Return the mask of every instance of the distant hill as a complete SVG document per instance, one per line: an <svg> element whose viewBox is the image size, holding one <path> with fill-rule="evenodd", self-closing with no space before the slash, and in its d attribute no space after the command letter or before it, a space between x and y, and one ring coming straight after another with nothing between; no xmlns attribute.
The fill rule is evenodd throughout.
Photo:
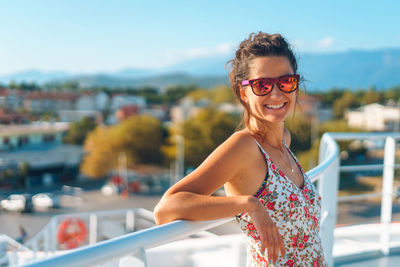
<svg viewBox="0 0 400 267"><path fill-rule="evenodd" d="M14 73L7 75L0 75L0 83L4 83L7 84L12 81L19 82L23 81L28 82L34 82L40 84L53 80L64 80L73 77L73 75L67 72L63 71L46 72L38 70L33 69L31 70L26 70Z"/></svg>
<svg viewBox="0 0 400 267"><path fill-rule="evenodd" d="M308 90L325 90L333 87L357 89L361 88L366 89L372 86L382 89L400 85L400 47L391 49L369 50L352 50L327 54L317 53L305 53L299 55L299 71L307 81L306 86ZM35 70L26 71L0 77L0 82L6 84L12 80L17 81L33 81L40 83L51 81L62 82L68 80L73 80L84 86L98 86L121 87L130 86L137 87L147 85L161 88L175 84L180 85L184 84L197 85L203 87L210 87L222 84L228 84L227 71L223 68L230 57L208 57L181 62L163 69L125 69L120 71L107 73L75 75L65 72L43 72Z"/></svg>
<svg viewBox="0 0 400 267"><path fill-rule="evenodd" d="M158 88L162 89L171 85L194 85L202 87L208 88L219 85L228 84L228 80L227 76L195 76L185 73L167 73L163 74L155 74L147 77L133 78L119 78L114 76L106 75L95 75L79 76L69 80L73 81L77 81L81 86L86 87L97 86L120 87L138 87L149 86Z"/></svg>
<svg viewBox="0 0 400 267"><path fill-rule="evenodd" d="M307 85L311 89L328 89L334 87L343 87L355 89L360 88L365 89L372 86L382 89L400 85L400 49L384 49L380 50L368 51L369 50L361 51L353 50L341 53L323 54L304 54L300 56L299 65L299 69L308 81Z"/></svg>

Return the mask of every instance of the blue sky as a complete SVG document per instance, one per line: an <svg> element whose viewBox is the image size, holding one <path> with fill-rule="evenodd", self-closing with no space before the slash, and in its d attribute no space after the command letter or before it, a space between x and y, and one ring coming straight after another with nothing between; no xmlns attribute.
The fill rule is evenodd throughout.
<svg viewBox="0 0 400 267"><path fill-rule="evenodd" d="M234 49L249 33L261 30L270 33L280 32L294 45L297 52L329 52L353 49L375 49L391 47L400 47L400 1L383 1L337 0L333 1L289 0L284 1L270 0L231 1L219 0L180 1L166 0L161 1L113 0L106 1L100 0L22 0L18 1L2 0L0 4L0 75L30 69L38 69L44 71L61 71L92 73L100 71L115 71L127 68L155 68L198 57L233 54Z"/></svg>

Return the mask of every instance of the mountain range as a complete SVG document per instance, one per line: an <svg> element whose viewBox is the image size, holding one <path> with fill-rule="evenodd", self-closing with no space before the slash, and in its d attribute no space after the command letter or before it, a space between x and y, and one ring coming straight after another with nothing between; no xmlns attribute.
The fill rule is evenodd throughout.
<svg viewBox="0 0 400 267"><path fill-rule="evenodd" d="M169 85L195 85L207 88L222 84L228 84L227 71L224 64L230 59L226 56L214 56L188 60L160 69L139 69L129 68L114 72L90 74L72 74L64 71L50 72L44 72L37 70L31 70L0 76L0 83L7 84L11 81L21 82L21 81L37 83L75 81L85 87L97 86L120 87L132 87L151 86L163 88ZM331 53L304 53L298 55L299 73L304 77L307 90L326 90L334 87L356 89L361 88L365 89L373 86L380 90L400 85L400 47L375 50L353 50Z"/></svg>

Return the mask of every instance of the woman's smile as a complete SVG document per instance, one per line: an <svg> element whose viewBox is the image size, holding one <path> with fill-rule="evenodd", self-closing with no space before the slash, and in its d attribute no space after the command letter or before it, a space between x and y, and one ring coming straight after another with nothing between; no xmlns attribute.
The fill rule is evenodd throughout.
<svg viewBox="0 0 400 267"><path fill-rule="evenodd" d="M283 102L285 103L277 104L267 104L263 105L268 109L275 110L281 110L285 107L287 102Z"/></svg>

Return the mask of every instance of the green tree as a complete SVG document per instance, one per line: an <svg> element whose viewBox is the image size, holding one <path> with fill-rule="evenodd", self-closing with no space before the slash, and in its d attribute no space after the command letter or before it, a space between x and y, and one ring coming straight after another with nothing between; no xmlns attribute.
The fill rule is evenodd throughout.
<svg viewBox="0 0 400 267"><path fill-rule="evenodd" d="M145 98L147 103L150 104L161 104L162 102L162 96L156 88L152 87L146 87L148 86L135 90L135 94L139 96L141 96Z"/></svg>
<svg viewBox="0 0 400 267"><path fill-rule="evenodd" d="M381 103L383 99L383 97L380 93L375 90L375 88L371 87L369 90L364 93L362 100L362 104L367 105L367 104L376 103Z"/></svg>
<svg viewBox="0 0 400 267"><path fill-rule="evenodd" d="M226 86L220 86L213 88L211 91L211 98L213 103L221 103L225 102L234 103L234 96L230 87Z"/></svg>
<svg viewBox="0 0 400 267"><path fill-rule="evenodd" d="M15 81L14 80L10 81L8 88L9 87L11 89L16 89L17 87L17 85Z"/></svg>
<svg viewBox="0 0 400 267"><path fill-rule="evenodd" d="M64 136L63 141L64 143L82 145L84 142L88 133L92 131L96 126L96 123L90 118L86 117L81 120L76 122L71 123L71 125L66 135Z"/></svg>
<svg viewBox="0 0 400 267"><path fill-rule="evenodd" d="M163 142L163 129L160 121L152 117L144 115L132 116L115 126L104 126L98 127L92 132L88 136L85 142L84 147L86 154L81 165L81 171L85 174L91 177L97 178L106 176L110 170L117 168L119 163L118 160L121 153L124 153L127 159L127 166L131 167L138 164L146 164L150 163L157 164L162 161L160 149Z"/></svg>
<svg viewBox="0 0 400 267"><path fill-rule="evenodd" d="M100 178L106 176L110 170L118 164L118 156L117 151L120 151L122 148L121 142L117 139L118 135L116 133L115 128L111 127L99 126L94 131L90 132L84 144L85 155L83 159L82 163L80 167L81 172L91 177L96 178Z"/></svg>
<svg viewBox="0 0 400 267"><path fill-rule="evenodd" d="M235 131L238 121L233 117L225 113L212 108L207 108L201 110L198 114L189 119L184 122L179 131L175 128L171 130L172 134L181 134L184 138L185 160L185 165L188 167L196 167L218 146L225 140ZM163 152L169 160L174 160L176 151L174 138L170 137L167 145L163 147Z"/></svg>
<svg viewBox="0 0 400 267"><path fill-rule="evenodd" d="M333 106L333 112L335 119L342 119L345 111L350 108L353 108L357 106L357 101L354 95L354 94L349 91L345 91L341 98L338 99L334 101Z"/></svg>
<svg viewBox="0 0 400 267"><path fill-rule="evenodd" d="M187 96L191 97L195 102L200 100L203 99L209 99L210 97L210 91L203 89L197 89L188 93Z"/></svg>
<svg viewBox="0 0 400 267"><path fill-rule="evenodd" d="M160 121L153 117L146 115L139 116L134 116L130 117L117 126L117 131L125 151L131 159L134 164L142 164L153 163L158 164L162 161L160 149L163 142L163 129Z"/></svg>
<svg viewBox="0 0 400 267"><path fill-rule="evenodd" d="M178 86L171 86L167 87L164 93L164 103L169 104L176 104L178 101L179 100L185 96L190 92L196 89L196 87L194 86L184 86L180 85Z"/></svg>
<svg viewBox="0 0 400 267"><path fill-rule="evenodd" d="M296 115L288 118L285 122L285 126L291 134L291 145L295 151L293 152L304 151L310 149L311 145L311 120L307 117L300 114Z"/></svg>

